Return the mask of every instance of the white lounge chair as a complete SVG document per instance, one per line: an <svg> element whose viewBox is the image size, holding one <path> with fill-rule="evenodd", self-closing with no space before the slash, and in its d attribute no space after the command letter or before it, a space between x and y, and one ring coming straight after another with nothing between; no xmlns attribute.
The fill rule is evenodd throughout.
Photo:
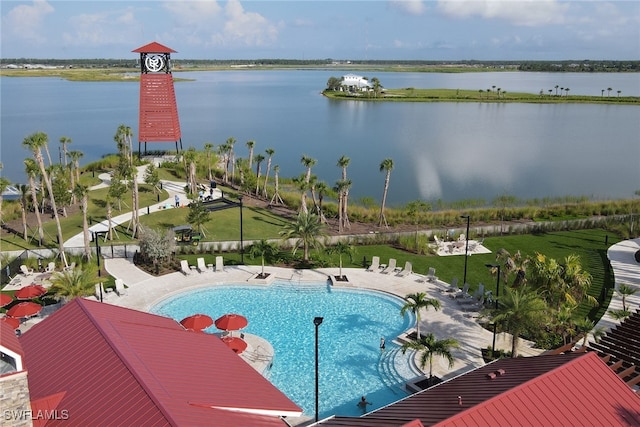
<svg viewBox="0 0 640 427"><path fill-rule="evenodd" d="M470 285L467 283L465 283L463 287L461 292L454 295L455 298L469 298L473 297L469 294L468 290Z"/></svg>
<svg viewBox="0 0 640 427"><path fill-rule="evenodd" d="M181 260L180 264L181 266L181 272L186 275L192 274L187 260Z"/></svg>
<svg viewBox="0 0 640 427"><path fill-rule="evenodd" d="M55 262L49 262L47 266L44 271L46 273L51 273L55 272Z"/></svg>
<svg viewBox="0 0 640 427"><path fill-rule="evenodd" d="M438 278L435 275L436 270L432 267L430 267L428 271L428 273L426 277L426 281L431 283L436 282Z"/></svg>
<svg viewBox="0 0 640 427"><path fill-rule="evenodd" d="M123 280L119 279L116 279L115 282L115 292L120 296L125 295L127 291L124 283Z"/></svg>
<svg viewBox="0 0 640 427"><path fill-rule="evenodd" d="M223 256L216 256L216 259L215 272L223 272L224 270Z"/></svg>
<svg viewBox="0 0 640 427"><path fill-rule="evenodd" d="M402 277L406 277L408 275L412 273L412 263L408 261L407 261L402 271L398 273L398 276Z"/></svg>
<svg viewBox="0 0 640 427"><path fill-rule="evenodd" d="M387 274L394 271L396 267L396 259L392 258L389 259L389 263L387 266L381 273L386 274Z"/></svg>
<svg viewBox="0 0 640 427"><path fill-rule="evenodd" d="M456 277L454 277L451 282L449 286L445 291L445 292L450 293L456 293L460 291L460 290L458 286L458 278Z"/></svg>
<svg viewBox="0 0 640 427"><path fill-rule="evenodd" d="M197 268L200 273L202 273L206 271L207 269L206 262L205 264L204 258L200 257L201 258L197 258Z"/></svg>
<svg viewBox="0 0 640 427"><path fill-rule="evenodd" d="M31 268L29 268L25 265L23 263L20 267L20 269L21 273L25 276L29 276L33 274L34 272L35 271Z"/></svg>
<svg viewBox="0 0 640 427"><path fill-rule="evenodd" d="M380 265L380 260L379 256L373 256L371 265L365 270L368 271L375 271L379 269Z"/></svg>

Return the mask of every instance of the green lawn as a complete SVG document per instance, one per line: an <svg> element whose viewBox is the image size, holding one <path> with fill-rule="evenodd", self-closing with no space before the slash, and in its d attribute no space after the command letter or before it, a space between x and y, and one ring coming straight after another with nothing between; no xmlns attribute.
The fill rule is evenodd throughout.
<svg viewBox="0 0 640 427"><path fill-rule="evenodd" d="M490 273L485 264L496 263L496 251L503 248L514 255L518 250L525 256L539 252L561 261L570 254L575 254L580 257L583 268L591 274L593 279L589 294L605 302L600 307L592 308L582 304L578 310L593 319L598 319L603 315L611 297L613 286L613 275L610 270L606 253L608 246L621 240L610 232L599 229L547 233L534 235L516 235L485 238L484 245L491 250L492 254L477 254L467 257L467 281L472 289L476 289L479 283L483 283L486 289L496 293L496 279ZM348 256L343 256L343 267L362 267L365 259L370 264L372 256L380 256L381 263L388 263L389 258L396 258L398 266L403 267L406 261L411 261L414 272L426 274L430 266L436 268L436 275L442 280L449 282L456 276L462 284L464 272L464 256L450 256L442 257L434 255L422 256L411 253L387 245L372 245L368 246L358 246L351 262ZM330 266L339 266L339 260L337 255L326 256ZM245 254L245 264L260 264L260 259L253 259ZM231 264L235 257L228 257ZM608 235L608 244L604 243Z"/></svg>

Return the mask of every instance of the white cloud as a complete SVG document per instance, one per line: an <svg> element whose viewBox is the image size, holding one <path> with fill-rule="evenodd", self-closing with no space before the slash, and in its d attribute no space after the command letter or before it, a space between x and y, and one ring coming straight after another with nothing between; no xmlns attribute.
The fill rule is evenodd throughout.
<svg viewBox="0 0 640 427"><path fill-rule="evenodd" d="M564 24L569 4L562 4L555 0L538 0L534 1L528 0L439 0L438 9L445 15L456 18L480 17L487 19L500 19L518 26L540 26L552 24Z"/></svg>
<svg viewBox="0 0 640 427"><path fill-rule="evenodd" d="M45 42L48 38L40 33L45 16L54 12L54 8L45 0L34 0L32 5L19 5L10 10L2 20L3 31L8 31L17 37L32 42L40 43ZM7 7L6 2L3 7Z"/></svg>
<svg viewBox="0 0 640 427"><path fill-rule="evenodd" d="M223 37L225 43L230 43L239 42L243 45L250 46L259 46L268 44L277 38L278 31L277 27L261 15L253 12L246 12L238 0L229 0L226 5L225 10L225 15L227 19L224 26L224 32Z"/></svg>
<svg viewBox="0 0 640 427"><path fill-rule="evenodd" d="M102 46L116 44L123 44L127 45L131 44L132 40L137 40L137 35L142 24L136 20L133 9L129 8L122 11L107 11L99 13L87 14L80 14L69 18L68 25L62 35L64 43L68 45L87 47Z"/></svg>
<svg viewBox="0 0 640 427"><path fill-rule="evenodd" d="M171 13L175 17L174 22L177 27L202 27L211 24L211 19L218 17L222 11L221 6L215 1L167 1L162 6Z"/></svg>
<svg viewBox="0 0 640 427"><path fill-rule="evenodd" d="M426 8L422 0L391 0L390 2L391 6L411 15L422 15L426 9Z"/></svg>

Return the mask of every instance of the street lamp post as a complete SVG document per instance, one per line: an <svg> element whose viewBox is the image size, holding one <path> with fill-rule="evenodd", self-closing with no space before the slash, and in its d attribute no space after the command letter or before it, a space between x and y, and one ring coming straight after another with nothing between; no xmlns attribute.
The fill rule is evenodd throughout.
<svg viewBox="0 0 640 427"><path fill-rule="evenodd" d="M100 258L100 248L98 238L99 240L99 232L95 231L93 233L93 237L95 242L96 250L96 256L98 271L98 277L101 277ZM102 287L102 285L100 285L100 302L103 302Z"/></svg>
<svg viewBox="0 0 640 427"><path fill-rule="evenodd" d="M465 253L464 270L463 281L463 285L467 284L466 278L467 280L467 263L469 240L470 215L462 215L461 218L465 218L467 222L466 229L466 233L465 238L466 236Z"/></svg>
<svg viewBox="0 0 640 427"><path fill-rule="evenodd" d="M240 248L241 260L241 264L244 264L244 254L243 233L243 196L239 194L238 199L239 197L240 211Z"/></svg>
<svg viewBox="0 0 640 427"><path fill-rule="evenodd" d="M318 367L319 363L319 327L323 321L323 317L315 317L313 321L315 326L315 421L318 422L319 404L319 371Z"/></svg>
<svg viewBox="0 0 640 427"><path fill-rule="evenodd" d="M496 295L494 299L495 303L495 309L498 310L498 302L499 290L500 280L501 266L498 264L485 264L485 266L489 268L496 268ZM493 327L493 331L492 354L493 358L495 354L496 336L497 328L497 324L494 320Z"/></svg>

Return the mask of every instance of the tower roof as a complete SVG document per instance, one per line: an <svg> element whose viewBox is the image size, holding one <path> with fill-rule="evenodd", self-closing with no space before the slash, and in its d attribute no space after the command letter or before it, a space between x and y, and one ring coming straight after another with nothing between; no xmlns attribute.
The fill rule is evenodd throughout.
<svg viewBox="0 0 640 427"><path fill-rule="evenodd" d="M146 45L140 47L132 51L138 53L176 53L178 52L168 47L156 42L153 42Z"/></svg>

